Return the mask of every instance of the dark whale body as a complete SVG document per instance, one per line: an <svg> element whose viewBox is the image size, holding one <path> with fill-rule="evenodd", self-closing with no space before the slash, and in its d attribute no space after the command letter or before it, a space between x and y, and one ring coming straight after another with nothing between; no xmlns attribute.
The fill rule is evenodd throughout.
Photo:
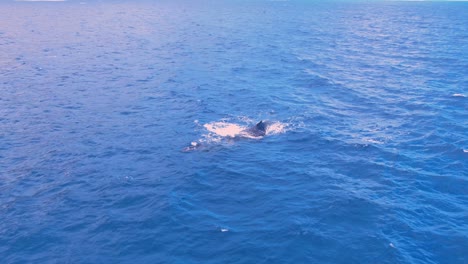
<svg viewBox="0 0 468 264"><path fill-rule="evenodd" d="M266 128L267 126L265 122L261 121L254 126L245 130L245 131L249 136L256 137L262 137L266 135Z"/></svg>

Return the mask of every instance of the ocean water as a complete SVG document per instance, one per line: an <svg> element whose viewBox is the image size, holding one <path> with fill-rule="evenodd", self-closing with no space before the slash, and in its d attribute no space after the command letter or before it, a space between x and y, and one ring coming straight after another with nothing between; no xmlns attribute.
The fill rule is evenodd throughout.
<svg viewBox="0 0 468 264"><path fill-rule="evenodd" d="M1 1L0 7L0 263L460 263L468 263L468 2L343 2L293 1L82 1L57 2ZM267 124L265 135L255 136L248 132L262 119Z"/></svg>

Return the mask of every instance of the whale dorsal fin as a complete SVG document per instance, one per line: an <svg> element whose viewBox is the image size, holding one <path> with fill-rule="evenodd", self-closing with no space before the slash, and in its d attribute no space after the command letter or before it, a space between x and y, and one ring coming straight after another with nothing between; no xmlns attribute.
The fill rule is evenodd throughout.
<svg viewBox="0 0 468 264"><path fill-rule="evenodd" d="M265 124L262 120L258 123L257 123L255 127L259 130L261 131L265 131L266 129Z"/></svg>

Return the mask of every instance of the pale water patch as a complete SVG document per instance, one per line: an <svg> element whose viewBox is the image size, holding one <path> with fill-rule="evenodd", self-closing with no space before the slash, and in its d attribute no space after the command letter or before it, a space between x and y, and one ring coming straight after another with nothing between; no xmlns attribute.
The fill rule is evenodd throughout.
<svg viewBox="0 0 468 264"><path fill-rule="evenodd" d="M204 125L205 128L210 132L222 137L230 137L232 138L241 135L242 133L247 127L242 126L238 124L225 122L212 122Z"/></svg>
<svg viewBox="0 0 468 264"><path fill-rule="evenodd" d="M451 96L455 97L466 97L464 94L456 93Z"/></svg>
<svg viewBox="0 0 468 264"><path fill-rule="evenodd" d="M290 127L290 125L289 124L276 121L274 122L269 123L266 129L266 134L267 136L272 135L282 134L286 132Z"/></svg>
<svg viewBox="0 0 468 264"><path fill-rule="evenodd" d="M368 143L375 144L383 144L384 142L382 141L370 138L364 138L363 141Z"/></svg>

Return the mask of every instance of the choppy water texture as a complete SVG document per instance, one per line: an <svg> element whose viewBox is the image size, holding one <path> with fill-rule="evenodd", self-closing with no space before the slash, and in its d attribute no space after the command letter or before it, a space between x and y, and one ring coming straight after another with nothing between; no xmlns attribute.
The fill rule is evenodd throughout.
<svg viewBox="0 0 468 264"><path fill-rule="evenodd" d="M468 4L427 2L339 3L252 1L214 1L4 2L0 3L0 256L1 263L468 263L468 250ZM276 125L261 138L249 138L238 134L261 119Z"/></svg>

